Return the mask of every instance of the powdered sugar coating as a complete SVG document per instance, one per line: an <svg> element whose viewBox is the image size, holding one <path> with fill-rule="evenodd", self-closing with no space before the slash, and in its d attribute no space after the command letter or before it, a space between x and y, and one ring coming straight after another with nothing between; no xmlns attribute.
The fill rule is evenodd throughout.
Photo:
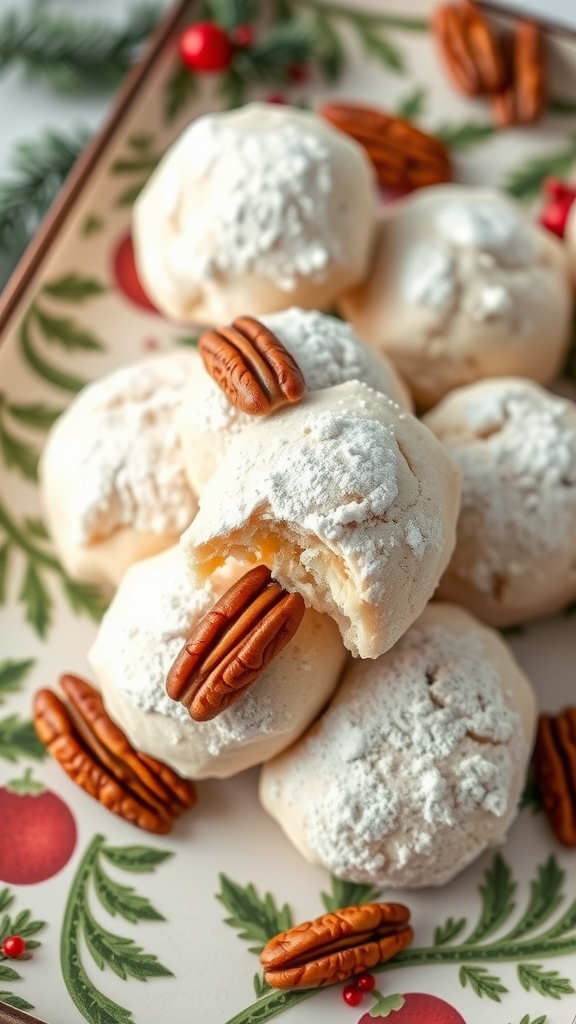
<svg viewBox="0 0 576 1024"><path fill-rule="evenodd" d="M260 319L292 355L303 373L307 390L312 391L333 386L348 380L359 380L384 393L400 404L412 408L409 394L389 361L370 350L355 333L351 325L320 312L293 307L278 313L265 315ZM178 423L189 478L194 491L199 494L223 457L232 438L253 422L253 418L231 405L225 394L204 368L201 358L197 353L195 364L189 377L178 418Z"/></svg>
<svg viewBox="0 0 576 1024"><path fill-rule="evenodd" d="M168 697L165 687L167 672L191 631L246 567L239 565L228 567L200 590L191 583L180 548L175 547L133 566L126 574L103 619L88 656L110 711L137 748L158 757L191 778L232 775L283 749L308 726L333 691L346 655L333 622L308 610L295 637L259 677L240 700L209 723L194 723L184 706Z"/></svg>
<svg viewBox="0 0 576 1024"><path fill-rule="evenodd" d="M375 657L392 644L423 608L451 551L458 496L458 473L429 433L411 416L381 394L355 381L307 395L297 406L282 410L249 428L231 444L226 457L205 488L197 517L181 539L193 572L200 583L217 558L221 560L228 554L260 552L282 586L299 591L310 605L335 617L349 650L363 657Z"/></svg>
<svg viewBox="0 0 576 1024"><path fill-rule="evenodd" d="M191 364L188 353L174 353L128 366L86 387L74 400L50 433L43 453L40 471L43 488L48 493L64 467L67 479L71 482L64 515L68 542L77 545L87 545L107 538L122 527L158 534L179 535L191 520L196 508L196 501L185 475L181 447L174 420ZM55 522L55 534L59 533L59 523Z"/></svg>
<svg viewBox="0 0 576 1024"><path fill-rule="evenodd" d="M437 605L431 607L388 653L373 662L356 662L345 675L338 692L319 722L292 748L264 768L261 783L262 801L305 855L342 878L381 885L418 887L445 883L487 847L502 840L515 812L529 753L536 706L528 683L519 671L500 638L481 627L460 609Z"/></svg>
<svg viewBox="0 0 576 1024"><path fill-rule="evenodd" d="M193 122L164 157L134 206L135 255L140 274L158 307L172 315L208 322L228 319L248 311L253 315L282 308L292 301L319 307L364 271L373 228L375 193L372 168L360 147L314 114L286 107L252 103L242 109L204 116ZM350 188L354 188L354 205L350 200Z"/></svg>
<svg viewBox="0 0 576 1024"><path fill-rule="evenodd" d="M463 475L462 503L454 555L441 585L441 594L448 599L461 600L488 621L503 624L557 609L576 595L576 406L520 378L506 378L456 390L425 418L460 467Z"/></svg>

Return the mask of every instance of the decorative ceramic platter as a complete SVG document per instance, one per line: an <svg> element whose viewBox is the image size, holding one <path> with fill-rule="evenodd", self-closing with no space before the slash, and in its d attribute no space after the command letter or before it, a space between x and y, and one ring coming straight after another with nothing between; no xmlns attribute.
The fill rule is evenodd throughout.
<svg viewBox="0 0 576 1024"><path fill-rule="evenodd" d="M6 292L0 367L0 940L14 932L26 937L32 956L24 961L0 959L0 998L56 1024L117 1024L168 1021L172 1024L257 1024L285 1012L287 1024L366 1021L388 1016L394 1024L473 1024L489 1016L492 1024L571 1024L576 1013L576 855L557 846L529 790L505 848L488 853L444 889L391 894L411 906L416 934L414 946L377 973L377 989L355 1010L343 1003L341 986L319 992L281 994L263 985L256 951L276 932L329 909L375 896L367 887L342 883L304 862L257 804L257 769L229 781L199 783L199 804L166 839L151 837L114 817L76 788L39 747L30 720L31 695L39 686L53 686L63 670L90 676L85 656L104 606L98 591L70 580L55 558L42 521L35 480L38 455L50 424L82 384L149 352L195 342L192 331L164 321L146 302L134 276L129 237L130 205L160 155L188 121L202 111L268 93L264 85L239 95L239 82L208 75L197 84L179 66L174 43L182 10L170 14L146 63L127 84L113 118L80 165L67 192ZM285 91L292 101L312 106L328 93L403 112L451 143L457 180L501 186L523 201L533 201L546 174L569 174L576 159L576 44L567 36L548 35L554 100L544 121L536 129L494 132L486 107L457 97L443 73L426 28L427 3L397 1L395 18L389 0L368 7L335 5L321 0L292 0L286 6L314 18L322 39L323 69ZM554 710L574 700L575 618L566 614L516 630L509 640L537 689L541 708Z"/></svg>

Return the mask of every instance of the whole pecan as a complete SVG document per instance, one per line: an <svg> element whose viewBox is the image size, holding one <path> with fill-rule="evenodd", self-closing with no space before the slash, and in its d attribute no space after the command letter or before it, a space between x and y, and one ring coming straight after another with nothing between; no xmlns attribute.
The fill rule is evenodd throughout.
<svg viewBox="0 0 576 1024"><path fill-rule="evenodd" d="M163 763L134 749L122 731L112 721L105 710L100 693L77 676L63 675L59 682L68 700L68 705L49 689L42 689L36 693L33 707L34 725L39 738L76 784L114 813L148 831L162 834L170 831L174 818L195 804L195 791L191 782L184 780Z"/></svg>
<svg viewBox="0 0 576 1024"><path fill-rule="evenodd" d="M276 336L257 320L247 316L235 319L232 325L205 332L200 338L199 349L207 371L226 395L231 404L246 413L253 415L263 415L284 404L299 401L305 390L304 378L295 361Z"/></svg>
<svg viewBox="0 0 576 1024"><path fill-rule="evenodd" d="M535 774L547 817L558 840L567 847L576 847L576 707L568 707L556 715L541 715L539 719L534 757Z"/></svg>
<svg viewBox="0 0 576 1024"><path fill-rule="evenodd" d="M457 86L468 95L494 94L503 91L507 81L507 70L503 52L497 37L477 7L471 3L448 3L439 5L435 10L432 21L432 29L446 64Z"/></svg>
<svg viewBox="0 0 576 1024"><path fill-rule="evenodd" d="M511 69L510 82L507 89L492 98L492 108L497 123L502 127L518 124L528 124L537 120L543 113L546 103L547 84L546 61L543 36L539 27L532 22L524 21L517 25L513 40L510 59Z"/></svg>
<svg viewBox="0 0 576 1024"><path fill-rule="evenodd" d="M225 593L191 633L168 673L166 687L169 696L185 705L194 721L211 720L238 699L296 633L306 608L301 595L287 593L271 576L270 570L263 564L249 571Z"/></svg>
<svg viewBox="0 0 576 1024"><path fill-rule="evenodd" d="M410 189L445 182L451 180L451 163L448 150L442 142L418 129L408 121L374 109L358 105L334 101L321 106L318 112L335 127L354 138L363 147L374 166L379 183L383 187L398 189Z"/></svg>
<svg viewBox="0 0 576 1024"><path fill-rule="evenodd" d="M404 905L392 903L370 903L362 905L343 908L292 928L271 939L260 954L265 980L271 986L284 989L307 989L338 983L390 959L412 942L413 932L409 924L410 912Z"/></svg>

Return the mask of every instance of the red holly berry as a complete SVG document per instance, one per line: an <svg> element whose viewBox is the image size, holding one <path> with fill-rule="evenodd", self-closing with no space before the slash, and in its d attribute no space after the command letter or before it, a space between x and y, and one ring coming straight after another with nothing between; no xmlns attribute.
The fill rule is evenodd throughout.
<svg viewBox="0 0 576 1024"><path fill-rule="evenodd" d="M298 84L305 82L309 76L309 69L307 65L303 64L293 64L288 69L288 76L291 82Z"/></svg>
<svg viewBox="0 0 576 1024"><path fill-rule="evenodd" d="M6 957L13 958L19 958L26 950L26 942L20 935L11 935L4 940L1 947L2 952Z"/></svg>
<svg viewBox="0 0 576 1024"><path fill-rule="evenodd" d="M358 1006L362 1002L363 994L356 984L350 984L344 987L342 994L344 1000L349 1006L354 1007Z"/></svg>
<svg viewBox="0 0 576 1024"><path fill-rule="evenodd" d="M180 56L184 64L192 70L200 73L213 72L220 72L229 68L233 57L233 47L227 32L214 22L198 22L189 26L180 36L179 45Z"/></svg>
<svg viewBox="0 0 576 1024"><path fill-rule="evenodd" d="M363 992L370 992L375 988L376 980L372 974L368 973L360 974L356 979L356 986Z"/></svg>
<svg viewBox="0 0 576 1024"><path fill-rule="evenodd" d="M122 235L113 252L113 274L116 286L131 303L145 310L157 313L156 308L148 297L143 288L137 273L135 262L133 244L130 232Z"/></svg>
<svg viewBox="0 0 576 1024"><path fill-rule="evenodd" d="M60 797L33 780L29 769L22 778L0 789L0 821L2 825L2 840L0 844L0 881L17 885L32 884L49 879L66 865L76 845L77 833L75 821L70 810Z"/></svg>
<svg viewBox="0 0 576 1024"><path fill-rule="evenodd" d="M548 178L544 184L544 191L550 199L541 211L539 220L542 226L562 239L564 235L569 212L576 197L576 189L557 178Z"/></svg>
<svg viewBox="0 0 576 1024"><path fill-rule="evenodd" d="M254 30L249 24L241 24L232 30L229 37L231 42L235 48L239 49L248 47L252 45L254 41Z"/></svg>

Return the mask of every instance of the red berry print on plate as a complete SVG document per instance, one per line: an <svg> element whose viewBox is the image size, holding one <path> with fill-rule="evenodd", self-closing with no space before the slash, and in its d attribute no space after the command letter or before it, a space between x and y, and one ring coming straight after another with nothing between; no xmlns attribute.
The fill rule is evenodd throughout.
<svg viewBox="0 0 576 1024"><path fill-rule="evenodd" d="M26 952L26 942L21 936L15 935L9 935L3 942L0 948L4 955L9 958L19 958Z"/></svg>
<svg viewBox="0 0 576 1024"><path fill-rule="evenodd" d="M130 232L122 236L113 251L112 266L114 282L119 291L133 304L145 310L156 313L158 312L144 290L138 276L135 262L132 238Z"/></svg>
<svg viewBox="0 0 576 1024"><path fill-rule="evenodd" d="M465 1020L455 1008L443 1000L433 995L421 993L404 993L400 998L404 1001L398 1009L391 1009L388 1018L391 1024L466 1024ZM366 1013L358 1020L357 1024L374 1024L375 1018L370 1013Z"/></svg>
<svg viewBox="0 0 576 1024"><path fill-rule="evenodd" d="M77 832L75 821L70 810L61 798L32 780L28 770L24 778L0 788L0 821L2 825L2 841L0 845L0 881L18 885L34 884L49 879L61 870L68 862L76 846Z"/></svg>

